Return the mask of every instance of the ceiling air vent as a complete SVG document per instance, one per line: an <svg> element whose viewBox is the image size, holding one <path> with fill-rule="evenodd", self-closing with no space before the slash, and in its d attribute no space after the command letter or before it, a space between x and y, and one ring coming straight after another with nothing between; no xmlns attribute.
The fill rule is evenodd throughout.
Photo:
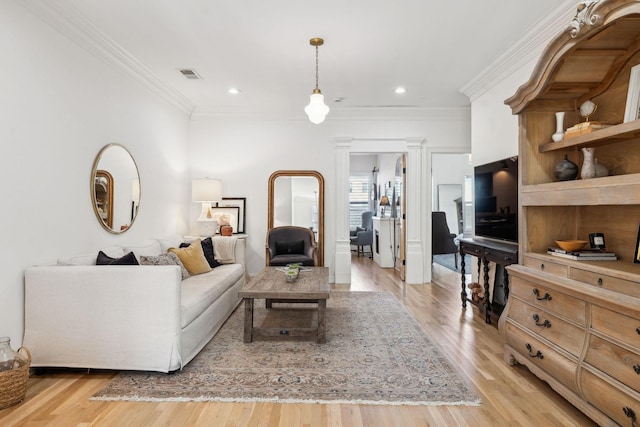
<svg viewBox="0 0 640 427"><path fill-rule="evenodd" d="M179 69L179 71L182 75L188 79L193 80L200 80L201 78L196 72L195 70L186 68L181 68L183 69Z"/></svg>

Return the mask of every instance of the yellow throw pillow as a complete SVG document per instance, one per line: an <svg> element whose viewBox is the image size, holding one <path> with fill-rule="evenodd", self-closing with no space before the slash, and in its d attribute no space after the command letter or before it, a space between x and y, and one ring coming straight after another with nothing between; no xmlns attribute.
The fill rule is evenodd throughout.
<svg viewBox="0 0 640 427"><path fill-rule="evenodd" d="M202 247L200 239L196 239L191 245L185 248L169 248L169 252L175 253L188 271L190 275L195 275L205 273L211 271L212 269L205 257Z"/></svg>

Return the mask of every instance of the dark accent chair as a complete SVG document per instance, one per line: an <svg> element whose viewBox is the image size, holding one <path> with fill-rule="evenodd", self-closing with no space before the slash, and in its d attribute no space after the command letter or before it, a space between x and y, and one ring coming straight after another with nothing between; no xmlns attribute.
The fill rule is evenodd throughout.
<svg viewBox="0 0 640 427"><path fill-rule="evenodd" d="M361 252L364 256L364 246L369 246L372 254L373 236L373 211L367 211L362 213L362 222L360 227L358 227L354 230L350 230L350 244L356 246L357 256L360 256Z"/></svg>
<svg viewBox="0 0 640 427"><path fill-rule="evenodd" d="M298 263L305 266L317 266L318 262L317 257L317 248L314 235L311 229L302 227L292 226L279 226L267 231L266 242L266 266L283 266L292 263Z"/></svg>
<svg viewBox="0 0 640 427"><path fill-rule="evenodd" d="M445 212L432 212L432 255L449 254L453 253L455 257L455 267L458 268L458 257L459 249L454 240L456 234L450 232L450 230L447 224Z"/></svg>

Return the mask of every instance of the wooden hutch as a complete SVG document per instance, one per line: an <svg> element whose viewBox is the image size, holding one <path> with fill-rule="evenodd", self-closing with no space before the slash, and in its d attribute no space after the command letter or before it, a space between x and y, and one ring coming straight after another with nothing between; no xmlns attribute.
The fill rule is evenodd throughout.
<svg viewBox="0 0 640 427"><path fill-rule="evenodd" d="M519 118L520 201L519 244L518 265L509 265L510 295L498 325L505 340L505 359L510 363L521 363L600 425L640 426L640 263L635 263L640 215L640 123L636 104L634 118L624 122L631 68L640 63L640 0L602 0L579 5L576 16L567 29L550 43L542 55L529 81L505 102ZM596 232L604 233L607 250L617 253L618 261L575 261L547 255L547 249L557 240L577 239L589 241L588 234ZM581 167L583 147L595 147L595 157L609 169L609 176L557 182L553 169L565 156ZM601 122L611 126L552 143L552 135L556 129L556 112L565 112L564 129L585 120L578 112L579 106L590 99L598 108L588 120Z"/></svg>

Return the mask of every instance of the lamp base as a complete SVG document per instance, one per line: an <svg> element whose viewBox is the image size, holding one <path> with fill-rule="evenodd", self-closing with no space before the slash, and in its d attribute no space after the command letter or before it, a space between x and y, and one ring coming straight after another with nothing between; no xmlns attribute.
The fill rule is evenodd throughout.
<svg viewBox="0 0 640 427"><path fill-rule="evenodd" d="M217 220L203 219L205 220L197 220L196 223L197 231L200 236L204 237L215 236L218 226Z"/></svg>

